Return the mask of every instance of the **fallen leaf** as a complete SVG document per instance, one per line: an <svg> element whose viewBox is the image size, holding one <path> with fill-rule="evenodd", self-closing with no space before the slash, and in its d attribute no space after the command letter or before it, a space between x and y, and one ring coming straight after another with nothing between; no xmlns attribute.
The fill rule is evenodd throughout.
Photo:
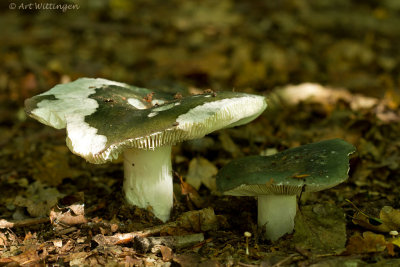
<svg viewBox="0 0 400 267"><path fill-rule="evenodd" d="M219 133L218 139L219 139L223 149L228 152L235 158L241 155L242 155L242 153L238 146L237 146L228 134L224 131L223 131Z"/></svg>
<svg viewBox="0 0 400 267"><path fill-rule="evenodd" d="M74 253L71 253L67 255L64 259L64 262L69 262L70 267L71 266L75 265L76 266L81 266L85 265L86 261L86 260L89 256L93 254L94 253L88 252L78 252Z"/></svg>
<svg viewBox="0 0 400 267"><path fill-rule="evenodd" d="M56 228L63 229L67 226L85 223L87 222L87 219L85 218L83 193L78 193L73 195L67 196L60 200L59 203L63 203L53 207L50 212L50 220L52 224L56 226Z"/></svg>
<svg viewBox="0 0 400 267"><path fill-rule="evenodd" d="M121 262L126 266L143 266L143 261L140 259L133 258L130 256L126 256L125 259L125 261Z"/></svg>
<svg viewBox="0 0 400 267"><path fill-rule="evenodd" d="M50 208L56 204L59 198L63 197L64 195L58 192L57 188L48 187L43 184L39 181L37 181L28 186L25 197L21 196L17 196L14 201L14 205L22 207L26 207L29 214L33 217L43 217L48 215Z"/></svg>
<svg viewBox="0 0 400 267"><path fill-rule="evenodd" d="M55 147L54 150L47 150L41 159L35 162L35 166L33 172L33 176L35 180L40 181L47 184L51 186L56 186L61 184L62 180L66 178L75 178L85 173L85 172L71 167L68 163L69 151L65 146L60 147Z"/></svg>
<svg viewBox="0 0 400 267"><path fill-rule="evenodd" d="M217 230L219 227L219 221L212 208L207 208L197 211L190 211L183 214L177 219L177 223L179 227L182 227L188 230L192 230L196 232L201 232L213 230Z"/></svg>
<svg viewBox="0 0 400 267"><path fill-rule="evenodd" d="M188 173L186 178L186 182L190 184L197 190L200 188L201 184L203 184L212 191L216 191L216 184L215 175L217 174L218 170L215 165L206 159L202 157L198 157L192 159L189 164L189 168Z"/></svg>
<svg viewBox="0 0 400 267"><path fill-rule="evenodd" d="M353 216L352 220L354 224L357 224L369 230L388 233L389 232L400 228L400 210L397 210L389 206L384 206L381 210L379 215L379 219L375 219L361 211L356 212Z"/></svg>
<svg viewBox="0 0 400 267"><path fill-rule="evenodd" d="M64 245L63 244L62 239L57 239L52 241L55 247L60 248Z"/></svg>
<svg viewBox="0 0 400 267"><path fill-rule="evenodd" d="M171 261L173 256L172 249L166 246L160 246L160 250L162 257L162 258L164 262Z"/></svg>
<svg viewBox="0 0 400 267"><path fill-rule="evenodd" d="M199 266L199 265L201 262L201 257L199 254L195 253L188 253L184 254L176 255L173 257L173 262L177 263L180 266Z"/></svg>
<svg viewBox="0 0 400 267"><path fill-rule="evenodd" d="M396 247L400 247L400 237L398 237L391 240L391 242L392 244L398 246Z"/></svg>
<svg viewBox="0 0 400 267"><path fill-rule="evenodd" d="M3 258L1 262L0 263L6 263L17 262L19 265L24 266L34 266L38 265L41 259L40 258L38 254L38 251L39 247L37 238L36 233L33 234L29 232L25 235L24 242L23 240L22 245L18 249L21 253L17 255L6 258Z"/></svg>
<svg viewBox="0 0 400 267"><path fill-rule="evenodd" d="M368 232L364 232L362 236L358 234L353 235L349 240L346 249L346 253L351 254L371 253L376 252L381 252L388 248L388 242L386 241L384 236L380 234L376 234L372 232L366 231Z"/></svg>
<svg viewBox="0 0 400 267"><path fill-rule="evenodd" d="M181 176L180 177L179 175L182 194L187 196L189 201L193 203L196 207L197 208L202 208L204 205L204 201L200 195L194 187L188 183L184 181L183 180ZM193 209L193 207L188 207L191 209Z"/></svg>
<svg viewBox="0 0 400 267"><path fill-rule="evenodd" d="M0 250L1 252L1 248L7 246L8 246L8 239L4 233L0 232Z"/></svg>
<svg viewBox="0 0 400 267"><path fill-rule="evenodd" d="M346 225L344 213L342 209L334 205L323 205L319 204L317 205L303 206L297 214L295 218L295 231L293 239L294 244L302 249L306 249L310 250L314 253L340 253L345 250L346 236Z"/></svg>
<svg viewBox="0 0 400 267"><path fill-rule="evenodd" d="M391 230L395 230L400 228L400 210L397 210L390 206L385 206L381 209L380 214L380 218L383 222L385 224L390 228L389 233Z"/></svg>
<svg viewBox="0 0 400 267"><path fill-rule="evenodd" d="M366 229L381 232L388 232L391 230L382 221L376 218L372 217L362 212L357 211L353 216L352 221L353 223L361 226Z"/></svg>

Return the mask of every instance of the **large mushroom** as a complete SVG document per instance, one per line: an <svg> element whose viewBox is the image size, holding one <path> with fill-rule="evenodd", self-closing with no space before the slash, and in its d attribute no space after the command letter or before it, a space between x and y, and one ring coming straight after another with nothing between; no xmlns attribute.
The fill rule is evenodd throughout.
<svg viewBox="0 0 400 267"><path fill-rule="evenodd" d="M162 93L154 93L150 90L104 79L82 78L73 82L58 85L46 92L26 100L25 105L28 114L42 123L58 129L66 128L67 134L66 143L71 151L92 163L99 164L118 158L122 152L124 157L124 191L127 202L142 208L151 207L155 216L164 221L168 221L173 202L173 192L171 160L171 146L185 140L199 138L216 130L240 125L250 122L261 114L266 108L265 98L261 96L234 92L223 92L202 94L174 99L173 95Z"/></svg>
<svg viewBox="0 0 400 267"><path fill-rule="evenodd" d="M285 234L293 231L297 205L296 196L303 192L314 192L324 190L340 184L348 178L349 164L348 156L355 151L354 146L340 139L333 139L305 145L287 150L270 156L250 156L231 161L221 169L217 175L217 188L226 195L239 196L258 196L258 227L265 227L265 237L270 240L276 240Z"/></svg>

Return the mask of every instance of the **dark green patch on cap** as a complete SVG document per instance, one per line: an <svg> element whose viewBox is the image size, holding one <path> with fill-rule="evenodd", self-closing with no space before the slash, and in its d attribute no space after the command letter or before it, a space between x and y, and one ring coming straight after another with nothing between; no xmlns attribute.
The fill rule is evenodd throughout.
<svg viewBox="0 0 400 267"><path fill-rule="evenodd" d="M311 192L323 190L334 186L348 179L349 161L348 156L355 151L355 147L341 139L333 139L305 145L287 150L270 156L251 156L235 160L223 167L219 172L217 176L217 183L218 189L226 194L237 195L280 194L299 194L302 190Z"/></svg>

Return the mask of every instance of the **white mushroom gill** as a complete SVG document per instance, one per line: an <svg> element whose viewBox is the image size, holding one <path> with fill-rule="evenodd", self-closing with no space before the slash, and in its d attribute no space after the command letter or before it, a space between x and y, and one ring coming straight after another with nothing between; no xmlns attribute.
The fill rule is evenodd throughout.
<svg viewBox="0 0 400 267"><path fill-rule="evenodd" d="M297 207L296 200L296 195L262 195L258 197L258 225L261 227L265 227L265 237L270 240L274 241L278 239L282 236L288 233L292 233L294 228L294 220L296 213Z"/></svg>
<svg viewBox="0 0 400 267"><path fill-rule="evenodd" d="M265 110L266 106L265 98L261 96L249 95L249 96L225 99L217 101L205 103L192 109L188 112L179 116L176 121L180 124L177 128L187 133L188 136L192 139L199 138L209 133L222 128L227 128L237 126L248 123L256 118Z"/></svg>
<svg viewBox="0 0 400 267"><path fill-rule="evenodd" d="M168 220L169 218L173 203L173 186L171 160L171 146L163 146L152 150L128 149L124 151L124 183L123 188L127 202L132 205L135 205L141 208L151 207L155 216L164 222Z"/></svg>

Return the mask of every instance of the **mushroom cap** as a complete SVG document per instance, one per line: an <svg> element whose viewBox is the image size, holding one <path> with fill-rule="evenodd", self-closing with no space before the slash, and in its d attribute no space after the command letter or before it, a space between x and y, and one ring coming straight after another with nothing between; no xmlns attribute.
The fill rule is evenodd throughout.
<svg viewBox="0 0 400 267"><path fill-rule="evenodd" d="M220 92L212 94L194 95L175 100L173 94L161 93L142 88L103 79L82 78L73 82L57 85L48 91L33 97L25 101L25 108L28 115L47 125L58 129L67 128L67 145L72 152L79 155L92 163L103 163L117 158L122 151L129 148L152 149L166 145L172 145L185 140L199 138L209 133L219 129L231 127L247 123L259 116L266 109L266 97L236 92Z"/></svg>
<svg viewBox="0 0 400 267"><path fill-rule="evenodd" d="M303 190L306 192L314 192L330 188L344 181L348 178L349 164L348 156L355 151L354 146L340 139L333 139L309 144L286 150L282 152L269 156L252 156L246 157L232 161L222 168L217 175L217 188L226 195L243 196L268 195L268 194L283 195L294 195L298 194Z"/></svg>

